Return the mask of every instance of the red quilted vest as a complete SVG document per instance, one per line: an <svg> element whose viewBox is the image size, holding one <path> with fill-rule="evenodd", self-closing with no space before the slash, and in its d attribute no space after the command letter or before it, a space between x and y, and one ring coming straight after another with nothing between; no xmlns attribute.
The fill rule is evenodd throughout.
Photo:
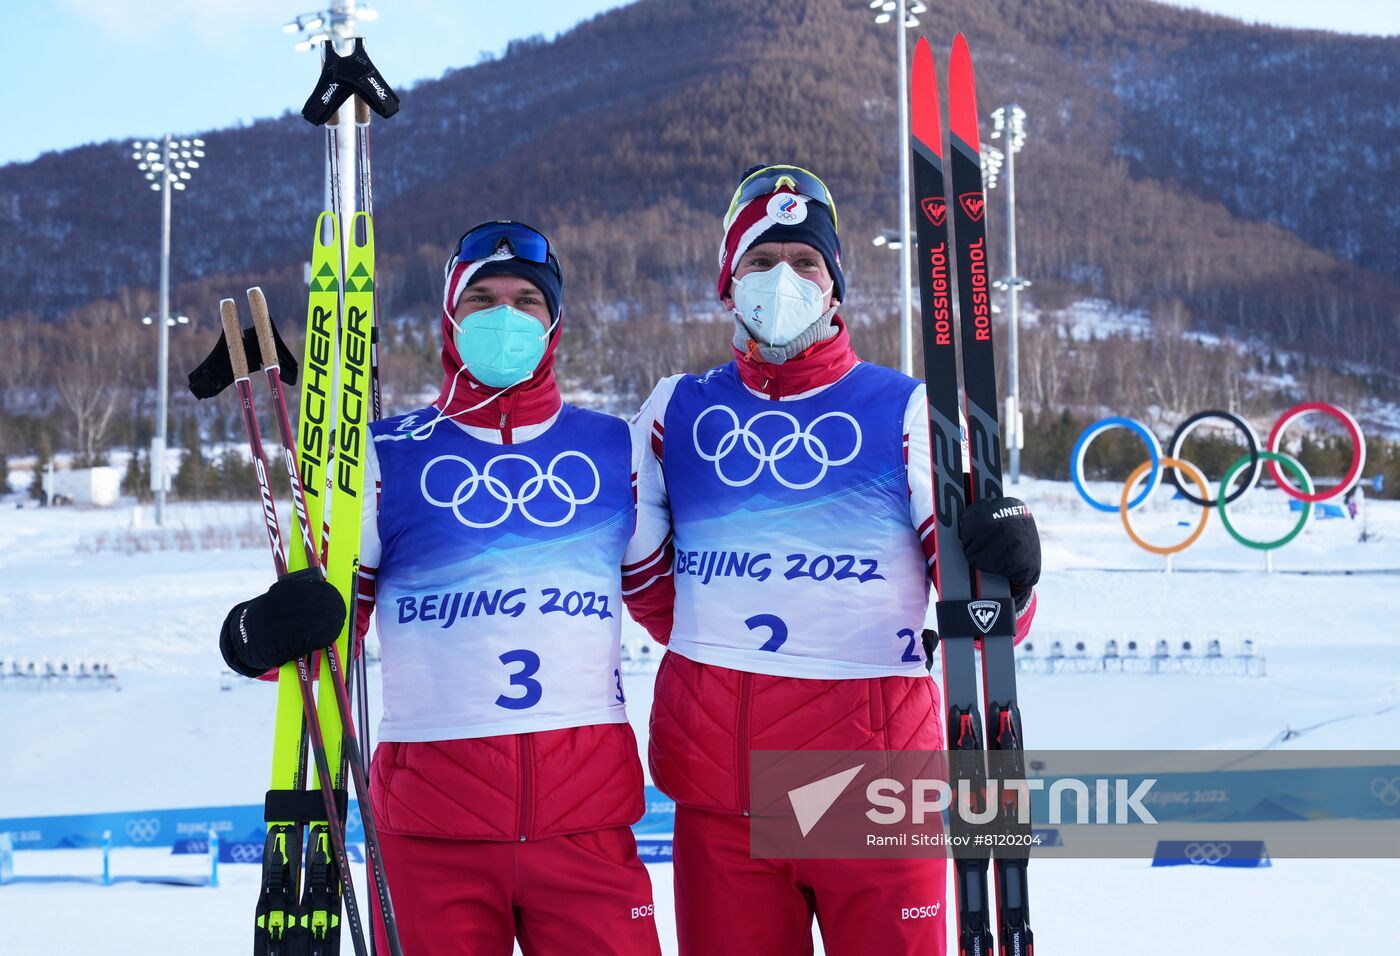
<svg viewBox="0 0 1400 956"><path fill-rule="evenodd" d="M644 812L643 779L635 736L629 723L598 725L482 738L416 743L383 742L377 747L372 764L371 797L379 828L400 835L470 840L510 841L531 840L633 824Z"/></svg>
<svg viewBox="0 0 1400 956"><path fill-rule="evenodd" d="M943 749L938 689L933 679L900 677L836 680L803 679L756 674L695 662L674 653L665 654L658 674L650 727L649 765L654 784L681 805L713 811L748 814L750 750L846 750Z"/></svg>

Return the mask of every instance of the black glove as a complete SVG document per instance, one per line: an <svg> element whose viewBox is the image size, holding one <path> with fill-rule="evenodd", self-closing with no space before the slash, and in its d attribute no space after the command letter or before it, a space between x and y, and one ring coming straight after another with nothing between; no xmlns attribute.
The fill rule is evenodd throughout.
<svg viewBox="0 0 1400 956"><path fill-rule="evenodd" d="M234 606L225 618L220 637L220 648L225 661L235 672L253 678L330 645L339 635L346 617L345 603L337 590L322 579L318 571L308 568L287 575L275 582L265 594Z"/></svg>
<svg viewBox="0 0 1400 956"><path fill-rule="evenodd" d="M1018 612L1022 609L1041 573L1041 548L1037 527L1029 508L1023 501L1013 497L979 500L967 508L960 519L959 533L969 565L981 571L999 575L1008 579Z"/></svg>

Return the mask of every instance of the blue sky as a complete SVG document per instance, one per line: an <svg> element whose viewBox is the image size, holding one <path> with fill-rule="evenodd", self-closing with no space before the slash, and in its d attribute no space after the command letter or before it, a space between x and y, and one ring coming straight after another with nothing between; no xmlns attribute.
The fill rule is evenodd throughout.
<svg viewBox="0 0 1400 956"><path fill-rule="evenodd" d="M12 114L0 139L0 163L29 160L45 151L116 138L149 137L166 131L188 134L299 109L319 73L317 54L293 51L294 37L281 32L282 24L307 11L332 6L332 0L21 0L6 5L0 43L8 73L25 79L23 95L11 98ZM500 52L511 39L542 33L548 37L604 10L621 5L624 0L521 0L515 3L467 0L369 0L380 16L359 26L372 56L390 83L401 86L476 62L481 51Z"/></svg>
<svg viewBox="0 0 1400 956"><path fill-rule="evenodd" d="M299 108L318 74L315 54L293 52L293 38L281 32L281 24L329 0L25 0L7 5L2 48L8 74L24 78L23 95L11 98L12 112L0 143L0 164L31 159L45 151L116 138L149 137L165 132L190 134ZM381 16L360 28L375 61L390 82L401 86L476 62L481 51L499 52L511 39L541 33L550 36L604 10L621 5L624 0L519 0L513 3L470 0L370 0ZM1177 4L1280 25L1395 35L1400 32L1400 2L1379 0L1176 0Z"/></svg>

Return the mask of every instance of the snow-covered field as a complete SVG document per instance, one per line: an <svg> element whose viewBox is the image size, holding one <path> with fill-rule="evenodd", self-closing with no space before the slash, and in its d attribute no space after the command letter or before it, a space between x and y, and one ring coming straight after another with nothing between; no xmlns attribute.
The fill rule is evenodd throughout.
<svg viewBox="0 0 1400 956"><path fill-rule="evenodd" d="M1302 733L1278 747L1394 748L1400 734L1400 504L1369 502L1369 542L1357 543L1358 522L1318 521L1276 557L1277 574L1265 575L1262 555L1233 543L1213 515L1203 539L1164 575L1161 561L1129 543L1116 517L1086 508L1068 484L1027 480L1018 490L1034 507L1044 536L1047 564L1034 640L1039 654L1055 639L1097 655L1106 640L1203 644L1217 638L1228 655L1247 639L1268 660L1265 678L1111 674L1028 674L1020 677L1027 743L1034 748L1254 748L1272 745L1286 727ZM164 532L153 531L148 508L137 523L132 510L0 510L0 659L109 661L121 691L22 691L0 682L0 817L260 802L265 788L273 706L272 688L238 681L224 691L215 635L228 606L268 585L272 570L250 505L176 505ZM1390 951L1400 944L1390 905L1400 869L1396 861L1284 861L1265 869L1152 868L1144 861L1042 861L1032 865L1032 924L1042 953L1113 953ZM139 885L22 884L0 887L0 954L246 954L257 879L255 866L224 866L219 889ZM1239 510L1242 530L1273 538L1292 523L1279 492L1259 490ZM19 852L18 873L100 871L98 851ZM114 870L169 872L200 869L199 857L176 863L162 850L116 852ZM1140 531L1153 540L1175 540L1192 513L1166 502L1140 519ZM633 674L626 687L634 723L644 729L650 702L649 675ZM663 935L673 922L669 866L651 866ZM1106 501L1116 490L1105 484L1095 490ZM191 549L212 538L218 549Z"/></svg>

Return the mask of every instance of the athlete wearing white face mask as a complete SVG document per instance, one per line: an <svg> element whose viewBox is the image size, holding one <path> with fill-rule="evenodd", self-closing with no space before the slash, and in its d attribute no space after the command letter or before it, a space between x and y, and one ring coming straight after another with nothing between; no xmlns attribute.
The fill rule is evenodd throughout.
<svg viewBox="0 0 1400 956"><path fill-rule="evenodd" d="M749 763L753 751L941 750L943 717L920 635L929 604L933 509L926 400L921 382L857 357L839 311L846 294L834 202L824 184L807 169L757 166L744 177L725 217L717 295L735 317L734 360L700 375L675 375L659 383L635 420L647 432L659 469L638 490L648 516L663 508L670 522L650 534L661 555L650 572L624 576L634 615L667 647L654 692L649 755L654 783L676 801L673 856L680 956L810 953L816 915L827 953L943 953L946 859L784 860L751 855ZM1030 628L1040 550L1028 509L1005 508L1008 499L995 499L998 514L962 527L967 559L980 569L1008 576L1016 599L1020 636Z"/></svg>
<svg viewBox="0 0 1400 956"><path fill-rule="evenodd" d="M733 296L735 316L744 329L773 355L768 360L777 364L815 343L818 323L824 326L834 316L837 305L824 310L824 303L833 290L834 283L823 289L815 282L802 276L786 261L779 261L774 267L764 270L754 269L735 282ZM751 261L773 251L760 246ZM809 250L796 249L798 257L810 256Z"/></svg>

